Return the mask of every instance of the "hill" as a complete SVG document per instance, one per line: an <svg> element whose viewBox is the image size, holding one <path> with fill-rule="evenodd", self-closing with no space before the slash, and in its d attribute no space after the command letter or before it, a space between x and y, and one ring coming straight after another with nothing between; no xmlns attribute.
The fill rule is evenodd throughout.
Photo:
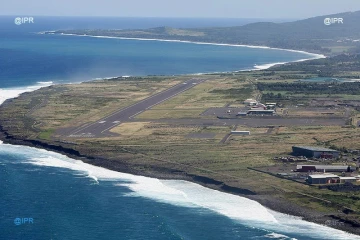
<svg viewBox="0 0 360 240"><path fill-rule="evenodd" d="M95 30L60 30L55 33L107 36L138 38L147 38L177 40L219 43L255 45L261 45L280 48L294 49L310 51L331 55L335 55L339 53L358 51L360 47L360 11L356 11L316 17L292 22L281 23L261 22L248 24L243 26L230 27L178 29L167 27L160 27L148 29L106 30L101 29ZM342 22L338 22L328 25L323 22L327 18L341 18Z"/></svg>

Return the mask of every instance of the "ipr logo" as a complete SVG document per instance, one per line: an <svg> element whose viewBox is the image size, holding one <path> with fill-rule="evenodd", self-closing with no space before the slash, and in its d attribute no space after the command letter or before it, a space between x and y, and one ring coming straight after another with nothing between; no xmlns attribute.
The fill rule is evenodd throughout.
<svg viewBox="0 0 360 240"><path fill-rule="evenodd" d="M328 26L334 24L343 24L344 22L343 18L325 18L324 20L324 24Z"/></svg>
<svg viewBox="0 0 360 240"><path fill-rule="evenodd" d="M33 218L15 218L14 220L14 224L18 226L22 224L31 224L29 223L33 224L34 221Z"/></svg>
<svg viewBox="0 0 360 240"><path fill-rule="evenodd" d="M34 23L34 18L32 17L16 17L14 21L16 25L19 25L27 23Z"/></svg>

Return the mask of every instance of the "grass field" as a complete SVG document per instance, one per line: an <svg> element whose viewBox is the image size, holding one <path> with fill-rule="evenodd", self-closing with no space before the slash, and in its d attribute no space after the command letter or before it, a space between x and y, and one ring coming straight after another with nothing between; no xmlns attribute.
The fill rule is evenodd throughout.
<svg viewBox="0 0 360 240"><path fill-rule="evenodd" d="M236 78L221 78L215 78L198 85L183 93L175 97L156 106L149 110L142 113L135 118L140 119L150 119L173 118L203 118L200 114L210 107L223 107L229 104L241 104L246 99L256 94L253 88L243 92L235 92L230 90L235 89L241 89L250 83L240 81Z"/></svg>

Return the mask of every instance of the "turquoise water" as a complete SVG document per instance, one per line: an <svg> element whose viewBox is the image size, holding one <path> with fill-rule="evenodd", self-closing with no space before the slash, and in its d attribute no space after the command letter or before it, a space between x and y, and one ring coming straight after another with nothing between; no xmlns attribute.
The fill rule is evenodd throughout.
<svg viewBox="0 0 360 240"><path fill-rule="evenodd" d="M243 198L208 189L195 184L183 181L166 181L114 172L85 164L58 154L37 149L0 143L0 239L192 239L357 239L345 233L268 210L256 202ZM298 60L309 56L305 54L275 50L165 42L107 39L68 36L42 35L36 34L26 28L13 30L9 22L0 24L0 29L4 29L0 35L0 102L21 92L33 90L32 86L54 83L83 81L95 78L128 75L179 74L205 72L231 71L252 68L257 65ZM38 31L51 29L36 27Z"/></svg>

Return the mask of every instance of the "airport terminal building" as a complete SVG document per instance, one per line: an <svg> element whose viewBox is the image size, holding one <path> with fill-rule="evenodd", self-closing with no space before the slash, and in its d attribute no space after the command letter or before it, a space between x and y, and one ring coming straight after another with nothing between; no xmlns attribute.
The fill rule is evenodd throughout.
<svg viewBox="0 0 360 240"><path fill-rule="evenodd" d="M273 110L256 109L255 109L252 109L248 111L247 114L250 115L274 115L275 111Z"/></svg>

